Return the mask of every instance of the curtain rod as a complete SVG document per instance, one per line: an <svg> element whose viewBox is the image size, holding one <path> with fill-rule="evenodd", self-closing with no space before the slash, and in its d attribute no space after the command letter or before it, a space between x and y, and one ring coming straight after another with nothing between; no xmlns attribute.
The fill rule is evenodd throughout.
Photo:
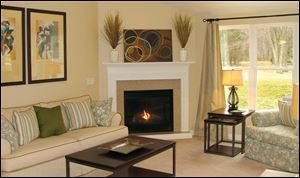
<svg viewBox="0 0 300 178"><path fill-rule="evenodd" d="M207 19L203 19L203 22L211 22L215 21L228 20L246 19L255 18L260 18L275 17L290 16L295 16L299 15L299 13L296 13L292 14L284 14L272 15L256 16L240 17L224 18Z"/></svg>

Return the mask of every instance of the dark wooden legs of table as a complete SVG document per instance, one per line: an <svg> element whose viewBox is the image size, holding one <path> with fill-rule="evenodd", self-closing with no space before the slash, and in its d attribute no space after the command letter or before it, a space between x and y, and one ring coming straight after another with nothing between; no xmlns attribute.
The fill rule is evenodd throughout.
<svg viewBox="0 0 300 178"><path fill-rule="evenodd" d="M113 170L113 174L109 177L175 177L176 175L176 145L175 145L173 146L172 147L172 172L171 174L147 169L136 167L132 165L127 166L116 170ZM66 177L70 177L70 160L68 159L66 159Z"/></svg>
<svg viewBox="0 0 300 178"><path fill-rule="evenodd" d="M173 164L173 170L172 177L175 177L176 175L176 145L174 145L172 149L173 151L173 161L172 166Z"/></svg>
<svg viewBox="0 0 300 178"><path fill-rule="evenodd" d="M241 143L242 145L241 150L242 155L243 154L245 150L245 129L246 125L245 121L243 122L242 123L242 143Z"/></svg>
<svg viewBox="0 0 300 178"><path fill-rule="evenodd" d="M67 158L66 161L66 177L70 177L70 162Z"/></svg>
<svg viewBox="0 0 300 178"><path fill-rule="evenodd" d="M235 139L236 127L236 125L227 125L232 127L232 141L224 140L224 125L222 124L210 123L205 121L204 128L204 152L207 153L212 153L217 154L234 157L235 156L239 153L244 153L245 145L245 121L242 122L242 126L241 131L242 131L241 142L237 142ZM212 145L210 145L210 135L211 124L214 124L216 127L216 143ZM229 146L221 145L222 142L229 143L231 143L231 146ZM241 148L237 147L236 148L236 144L241 144ZM221 133L219 133L219 127L221 127Z"/></svg>

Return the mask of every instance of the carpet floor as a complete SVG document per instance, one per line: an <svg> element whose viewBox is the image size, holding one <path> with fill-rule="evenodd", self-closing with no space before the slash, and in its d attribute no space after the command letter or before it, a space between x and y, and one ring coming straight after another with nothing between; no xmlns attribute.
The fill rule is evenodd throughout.
<svg viewBox="0 0 300 178"><path fill-rule="evenodd" d="M179 177L257 177L261 175L266 169L275 169L268 166L247 158L243 154L239 154L233 158L231 157L217 155L204 153L204 148L203 141L202 137L195 137L191 139L176 140L176 176ZM171 173L172 171L172 150L167 151L162 153L140 163L135 166ZM110 174L102 171L97 170L85 176L105 176Z"/></svg>

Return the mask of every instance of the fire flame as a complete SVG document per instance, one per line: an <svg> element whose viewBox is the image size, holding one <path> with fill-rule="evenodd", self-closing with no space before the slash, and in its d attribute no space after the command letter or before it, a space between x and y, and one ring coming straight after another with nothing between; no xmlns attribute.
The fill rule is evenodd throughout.
<svg viewBox="0 0 300 178"><path fill-rule="evenodd" d="M148 120L149 120L151 115L147 112L144 110L144 111L141 115L143 119Z"/></svg>

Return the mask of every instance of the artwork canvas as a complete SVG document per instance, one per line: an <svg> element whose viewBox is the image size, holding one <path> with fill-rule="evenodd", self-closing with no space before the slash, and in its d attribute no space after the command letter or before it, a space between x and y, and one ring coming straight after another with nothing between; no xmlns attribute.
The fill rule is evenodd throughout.
<svg viewBox="0 0 300 178"><path fill-rule="evenodd" d="M36 38L36 46L38 51L38 55L36 56L38 60L55 60L59 58L59 48L58 29L58 22L56 21L47 21L37 20L36 23L36 31L37 29Z"/></svg>
<svg viewBox="0 0 300 178"><path fill-rule="evenodd" d="M131 29L125 29L123 33L124 33L124 62L172 62L172 35L171 30L153 30Z"/></svg>
<svg viewBox="0 0 300 178"><path fill-rule="evenodd" d="M9 6L1 6L1 86L17 85L26 83L25 78L25 30L24 24L25 12L24 8L15 7Z"/></svg>
<svg viewBox="0 0 300 178"><path fill-rule="evenodd" d="M28 22L27 20L28 26L28 71L29 83L39 83L46 82L65 81L67 73L66 53L66 12L49 11L33 9L27 9Z"/></svg>

